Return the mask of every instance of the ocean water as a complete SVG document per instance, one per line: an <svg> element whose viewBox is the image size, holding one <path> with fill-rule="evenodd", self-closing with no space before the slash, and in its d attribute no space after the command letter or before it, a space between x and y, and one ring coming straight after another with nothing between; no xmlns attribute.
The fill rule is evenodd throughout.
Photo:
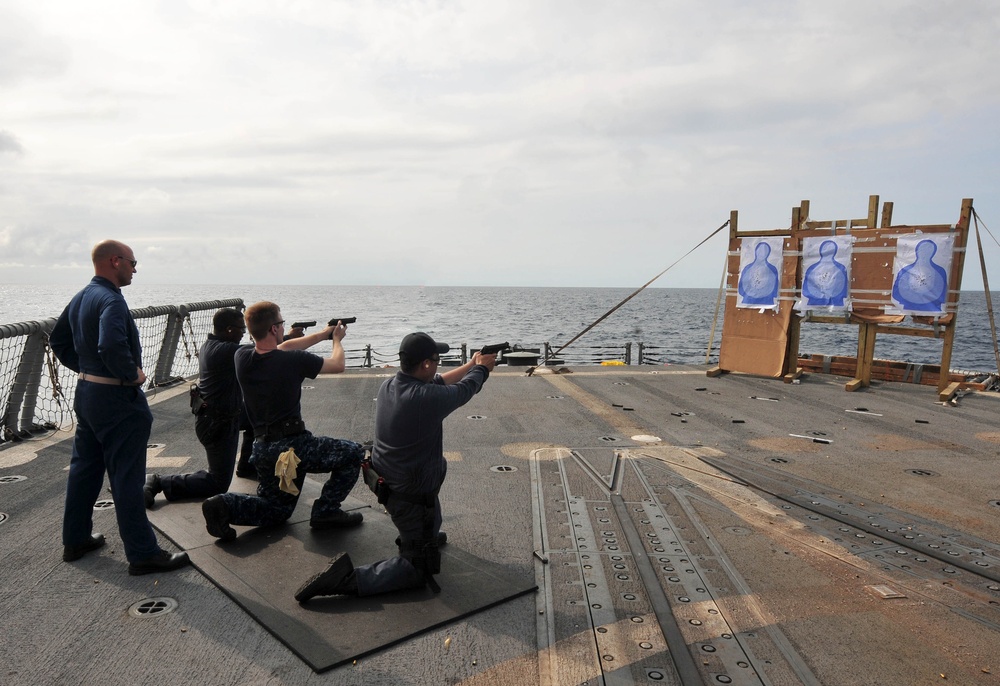
<svg viewBox="0 0 1000 686"><path fill-rule="evenodd" d="M357 316L357 323L350 326L345 346L349 351L369 345L386 359L393 357L402 336L419 329L456 348L464 343L471 347L506 341L527 348L540 348L547 342L557 349L631 294L634 288L545 288L353 286L144 285L138 282L123 291L132 308L241 297L247 305L263 299L278 303L287 322ZM561 356L575 361L588 350L621 347L627 343L647 345L647 356L661 363L704 364L714 323L716 328L708 361L717 362L723 315L714 320L718 291L714 289L672 289L646 288L576 342ZM951 369L996 372L997 366L983 292L962 292ZM0 324L44 319L57 316L80 286L31 285L0 285ZM857 325L803 324L799 352L854 356L857 351ZM940 362L942 341L908 336L879 335L875 357L929 364ZM993 300L1000 305L1000 294L993 292ZM313 349L322 355L322 345Z"/></svg>

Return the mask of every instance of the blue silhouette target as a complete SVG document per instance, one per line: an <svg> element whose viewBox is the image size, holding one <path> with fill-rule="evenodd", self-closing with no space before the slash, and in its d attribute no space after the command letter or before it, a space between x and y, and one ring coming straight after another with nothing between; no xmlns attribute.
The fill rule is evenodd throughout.
<svg viewBox="0 0 1000 686"><path fill-rule="evenodd" d="M778 307L778 294L781 276L783 238L747 238L742 243L740 274L737 291L737 307L766 309Z"/></svg>
<svg viewBox="0 0 1000 686"><path fill-rule="evenodd" d="M811 237L803 239L803 265L806 271L803 278L802 293L805 308L824 307L831 309L846 309L849 292L851 255L853 244L853 238L849 236L830 238L821 238Z"/></svg>
<svg viewBox="0 0 1000 686"><path fill-rule="evenodd" d="M891 299L898 313L944 314L944 304L947 298L949 273L954 245L954 237L950 235L934 236L901 236L897 241L897 250L894 266L894 278Z"/></svg>

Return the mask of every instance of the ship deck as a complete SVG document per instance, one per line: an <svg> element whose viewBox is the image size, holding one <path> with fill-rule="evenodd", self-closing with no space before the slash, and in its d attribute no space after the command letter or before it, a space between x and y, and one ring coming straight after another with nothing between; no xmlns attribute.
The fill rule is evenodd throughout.
<svg viewBox="0 0 1000 686"><path fill-rule="evenodd" d="M578 367L526 376L520 368L498 368L479 395L445 421L445 447L450 471L441 495L452 558L483 566L484 595L502 578L538 588L382 644L378 628L411 622L423 612L420 600L366 605L366 620L329 622L336 602L313 608L330 645L368 644L325 671L317 671L253 613L207 563L163 575L128 577L110 503L95 510L95 530L106 533L109 545L75 563L62 563L60 536L63 494L72 434L64 432L0 449L0 606L3 684L456 684L942 684L994 684L1000 671L1000 394L976 392L942 405L933 387L880 382L863 392L845 393L842 378L812 373L795 384L738 374L707 378L703 367L657 367ZM372 400L388 369L356 369L308 382L303 391L303 415L312 432L364 441L372 435ZM182 386L151 393L154 417L147 471L162 473L194 471L205 466ZM350 501L368 515L353 535L370 542L390 535L376 501L359 480ZM290 589L317 571L314 557L300 559L292 551L282 569ZM261 564L249 532L243 529L227 554L247 565ZM185 505L157 500L153 524ZM449 605L456 587L443 583L441 595L425 602ZM279 540L297 535L292 523L266 533ZM161 533L161 544L175 551L182 536ZM332 547L357 544L333 539ZM252 485L235 478L234 489Z"/></svg>

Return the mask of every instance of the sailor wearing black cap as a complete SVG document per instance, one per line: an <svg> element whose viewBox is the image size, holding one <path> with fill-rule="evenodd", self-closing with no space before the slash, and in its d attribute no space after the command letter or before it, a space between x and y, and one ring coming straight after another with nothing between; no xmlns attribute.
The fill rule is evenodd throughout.
<svg viewBox="0 0 1000 686"><path fill-rule="evenodd" d="M371 464L389 492L384 504L398 530L399 557L355 568L345 552L334 558L327 569L306 582L294 596L300 603L318 595L369 595L430 585L437 591L432 575L439 571L440 560L438 546L446 540L441 528L442 515L438 492L445 478L447 466L443 453L443 420L452 412L467 403L482 387L495 365L496 355L475 354L469 363L438 374L440 355L449 351L449 345L435 342L427 333L417 332L405 336L399 348L400 370L382 385L377 395L374 444L372 450Z"/></svg>

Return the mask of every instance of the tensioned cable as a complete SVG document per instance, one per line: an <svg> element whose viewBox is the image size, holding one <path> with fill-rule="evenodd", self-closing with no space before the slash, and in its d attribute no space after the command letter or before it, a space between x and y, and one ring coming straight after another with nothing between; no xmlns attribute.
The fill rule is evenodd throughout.
<svg viewBox="0 0 1000 686"><path fill-rule="evenodd" d="M976 232L976 236L981 266L983 283L989 321L991 329L995 358L997 365L998 372L1000 372L1000 348L998 348L997 333L986 267L985 260L979 228L980 222L979 217L974 208L972 209ZM983 227L996 243L996 239L983 222Z"/></svg>
<svg viewBox="0 0 1000 686"><path fill-rule="evenodd" d="M526 374L530 377L538 366L544 366L550 358L553 358L591 330L613 313L676 265L729 225L730 220L728 220L681 257L605 313L553 353L545 355L540 365L533 366L528 368Z"/></svg>
<svg viewBox="0 0 1000 686"><path fill-rule="evenodd" d="M709 363L713 343L718 321L719 313L725 288L728 271L729 256L727 254L724 261L724 266L720 283L715 310L713 317L713 323L711 328L710 337L706 351L705 364Z"/></svg>

